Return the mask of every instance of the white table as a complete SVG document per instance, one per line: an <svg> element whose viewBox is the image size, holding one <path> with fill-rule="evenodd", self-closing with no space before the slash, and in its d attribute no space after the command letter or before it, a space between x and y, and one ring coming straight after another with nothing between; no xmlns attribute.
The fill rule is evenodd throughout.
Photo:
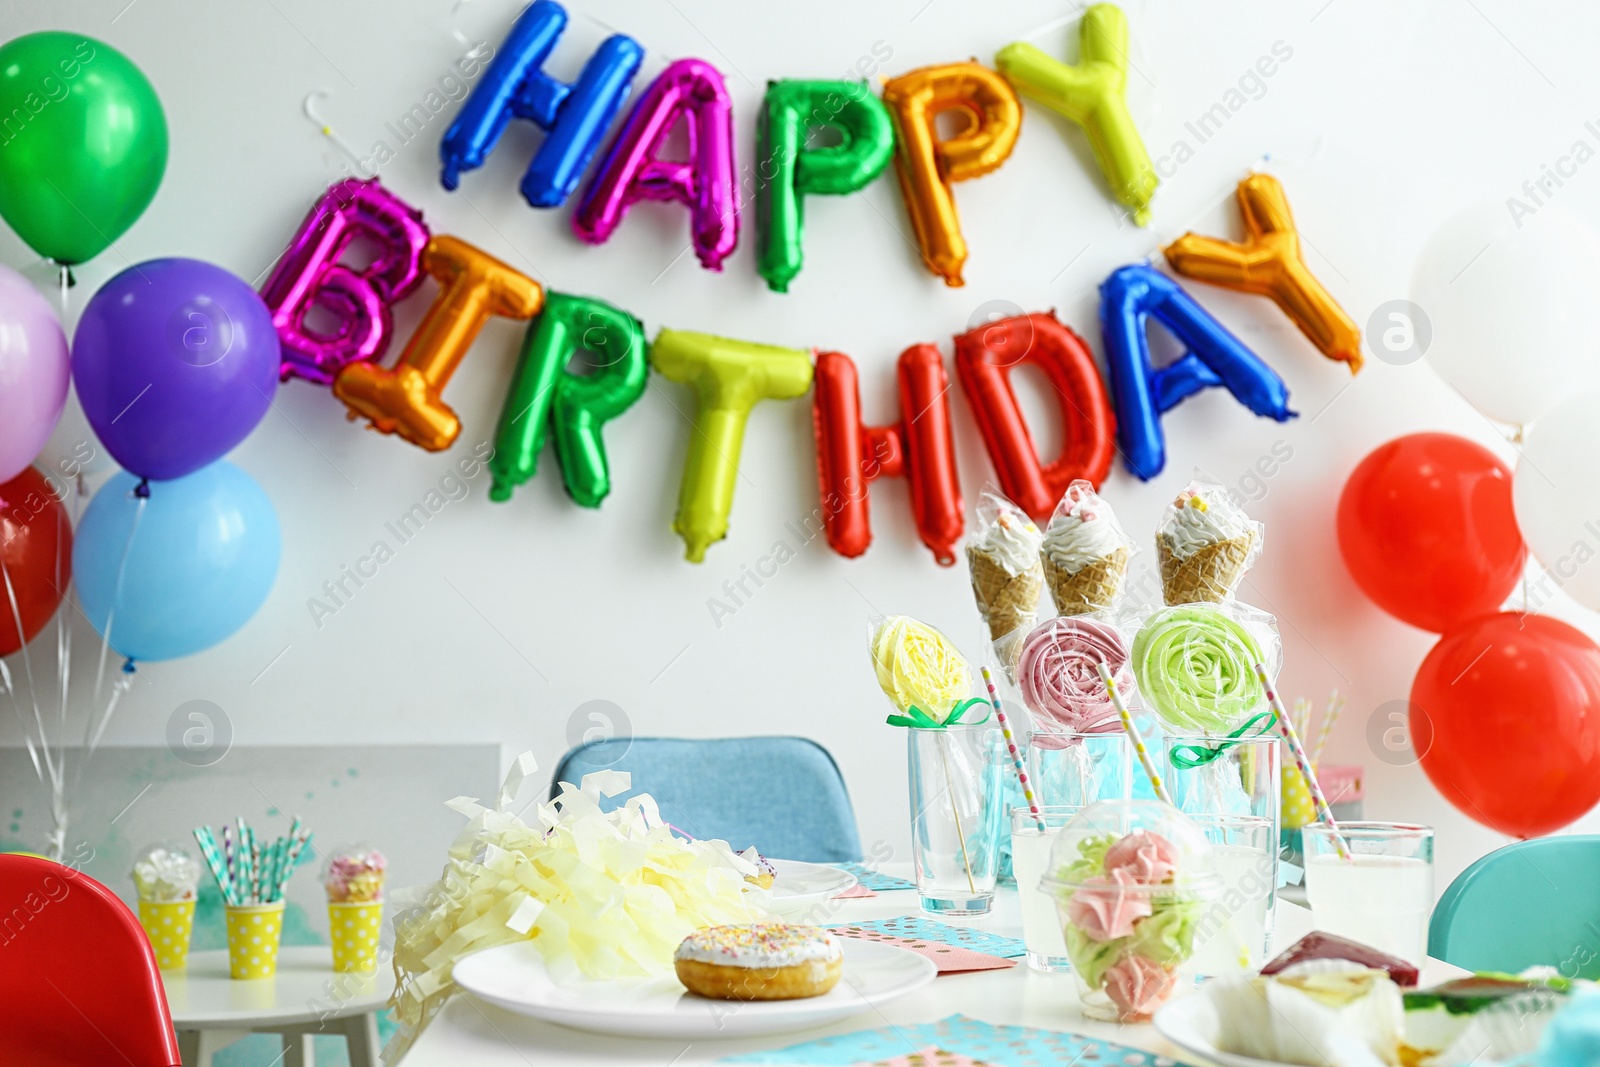
<svg viewBox="0 0 1600 1067"><path fill-rule="evenodd" d="M527 1067L546 1064L579 1067L664 1067L708 1063L724 1056L788 1046L826 1036L886 1026L928 1023L959 1013L999 1025L1018 1025L1069 1031L1105 1038L1142 1050L1187 1060L1149 1025L1119 1025L1085 1019L1080 1012L1072 976L1036 973L1019 960L1017 968L941 976L919 992L831 1026L799 1033L730 1041L676 1042L602 1037L532 1020L458 994L429 1025L403 1061L403 1067ZM915 891L880 892L876 898L835 900L831 923L847 923L919 914ZM1022 937L1016 890L1003 888L991 915L973 920L946 918L941 920L1018 938ZM1273 953L1291 944L1312 929L1308 910L1281 900L1276 910ZM1467 973L1431 959L1422 976L1426 984Z"/></svg>
<svg viewBox="0 0 1600 1067"><path fill-rule="evenodd" d="M320 1034L345 1037L352 1067L379 1067L376 1013L385 1007L394 987L392 971L381 961L377 973L369 975L334 973L329 946L284 947L280 952L277 976L268 979L234 980L230 978L227 951L191 952L187 969L162 973L170 1012L177 1032L184 1067L210 1067L215 1052L256 1032L281 1034L284 1049L281 1067L309 1067L314 1063L313 1038Z"/></svg>

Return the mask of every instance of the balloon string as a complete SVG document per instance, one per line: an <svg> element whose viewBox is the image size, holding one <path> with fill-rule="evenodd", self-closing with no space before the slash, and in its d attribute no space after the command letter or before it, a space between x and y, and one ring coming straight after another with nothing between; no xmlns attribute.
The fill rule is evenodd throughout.
<svg viewBox="0 0 1600 1067"><path fill-rule="evenodd" d="M133 543L148 501L148 479L139 484L145 492L141 496L137 488L134 494L137 500L136 510L118 565L111 608L107 615L97 667L93 703L99 705L106 663L110 650L116 612L122 594L126 570ZM116 701L114 697L108 704L94 737L98 738L115 707ZM90 735L86 728L85 743L91 755L94 747L90 742Z"/></svg>
<svg viewBox="0 0 1600 1067"><path fill-rule="evenodd" d="M60 848L64 841L65 823L63 766L55 759L50 750L47 733L38 699L38 693L15 586L9 568L4 559L0 556L0 576L3 580L12 619L21 649L35 726L40 740L50 787L53 830L50 838L49 855L59 861L62 855Z"/></svg>

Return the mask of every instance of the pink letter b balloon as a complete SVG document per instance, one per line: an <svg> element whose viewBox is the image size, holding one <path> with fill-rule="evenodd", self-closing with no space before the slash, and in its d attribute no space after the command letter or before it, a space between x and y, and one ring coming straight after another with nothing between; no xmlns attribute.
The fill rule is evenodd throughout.
<svg viewBox="0 0 1600 1067"><path fill-rule="evenodd" d="M0 266L0 483L8 482L25 470L44 447L63 411L70 379L70 362L65 334L49 302L24 277L8 267Z"/></svg>

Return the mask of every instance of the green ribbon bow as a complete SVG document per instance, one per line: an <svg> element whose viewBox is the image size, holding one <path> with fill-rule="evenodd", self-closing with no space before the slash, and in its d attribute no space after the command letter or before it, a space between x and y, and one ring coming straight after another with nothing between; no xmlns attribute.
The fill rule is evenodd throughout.
<svg viewBox="0 0 1600 1067"><path fill-rule="evenodd" d="M951 713L942 721L935 718L914 705L906 707L904 714L896 714L888 716L886 722L891 725L923 729L940 729L955 725L980 725L988 720L991 708L989 702L980 698L970 698L955 705ZM985 711L979 719L963 720L966 713L974 706L981 706Z"/></svg>
<svg viewBox="0 0 1600 1067"><path fill-rule="evenodd" d="M1217 743L1216 747L1182 744L1173 746L1169 756L1170 763L1177 769L1194 769L1211 763L1229 749L1237 746L1242 742L1268 733L1277 722L1276 711L1258 713Z"/></svg>

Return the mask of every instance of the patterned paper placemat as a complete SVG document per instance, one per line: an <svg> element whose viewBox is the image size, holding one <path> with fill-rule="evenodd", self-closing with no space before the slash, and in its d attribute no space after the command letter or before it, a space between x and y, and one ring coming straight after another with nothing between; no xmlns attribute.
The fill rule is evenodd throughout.
<svg viewBox="0 0 1600 1067"><path fill-rule="evenodd" d="M1010 959L1026 956L1026 949L1023 941L974 929L954 926L937 921L916 916L905 916L896 918L863 922L839 928L916 941L930 941Z"/></svg>
<svg viewBox="0 0 1600 1067"><path fill-rule="evenodd" d="M861 1067L891 1064L897 1067L963 1067L980 1064L990 1067L1051 1067L1070 1063L1082 1067L1182 1067L1173 1059L1084 1035L1019 1026L999 1026L956 1014L935 1023L883 1028L829 1037L769 1051L743 1054L722 1059L721 1063L826 1065L830 1067Z"/></svg>
<svg viewBox="0 0 1600 1067"><path fill-rule="evenodd" d="M941 974L1010 968L1017 966L1017 960L1005 958L942 942L897 937L856 926L840 926L831 928L833 933L843 938L873 941L907 949L933 961Z"/></svg>
<svg viewBox="0 0 1600 1067"><path fill-rule="evenodd" d="M902 878L877 871L861 863L845 862L834 865L855 875L860 885L877 892L916 889L915 883Z"/></svg>

